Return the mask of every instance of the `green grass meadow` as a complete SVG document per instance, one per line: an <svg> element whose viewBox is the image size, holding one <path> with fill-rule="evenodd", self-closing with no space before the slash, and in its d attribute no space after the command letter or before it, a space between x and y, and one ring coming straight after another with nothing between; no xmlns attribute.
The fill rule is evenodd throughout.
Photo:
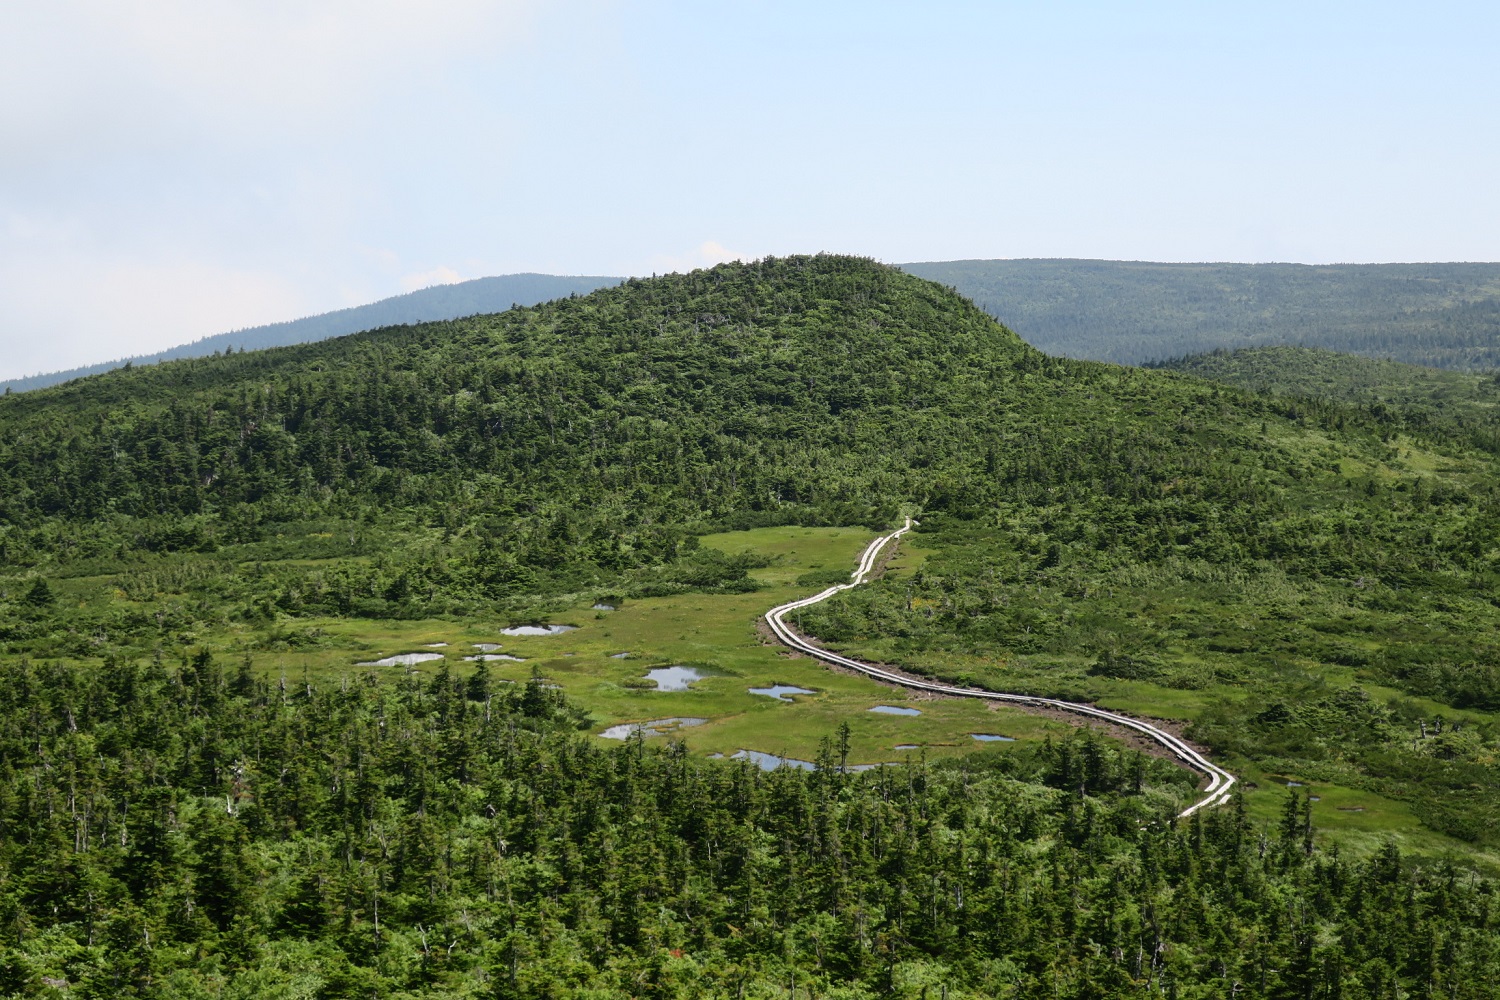
<svg viewBox="0 0 1500 1000"><path fill-rule="evenodd" d="M266 630L236 625L200 639L221 656L251 656L256 672L292 684L326 684L374 671L389 681L412 669L429 675L445 668L461 676L474 671L475 643L500 643L499 651L525 661L489 661L492 678L522 683L536 671L588 711L596 734L614 725L672 718L703 718L704 724L671 731L695 754L730 754L747 749L807 760L816 757L820 742L848 723L852 764L898 763L913 756L1002 753L1025 741L1064 736L1074 728L1068 722L978 700L930 697L837 671L770 642L761 617L772 606L816 591L821 585L796 582L852 569L873 534L866 528L774 527L704 536L702 544L730 554L751 553L770 563L750 572L763 589L745 594L692 594L624 601L614 610L594 610L591 597L560 607L545 620L576 629L549 637L504 636L509 621L308 619ZM1307 780L1305 790L1316 796L1314 819L1323 841L1363 854L1392 839L1405 849L1431 855L1454 850L1500 870L1500 857L1476 856L1475 848L1424 827L1409 805L1367 791ZM1243 693L1229 684L1183 691L1142 681L1110 680L1098 704L1114 711L1191 722L1215 699L1238 699ZM1242 779L1248 812L1258 820L1275 821L1284 805L1288 775L1268 774L1243 759L1225 761ZM1000 690L1012 669L1003 658L933 651L918 666L974 678ZM709 674L685 691L654 691L644 678L648 669L672 665L691 665ZM894 582L919 571L927 557L920 535L904 539L882 572ZM445 657L414 666L365 667L362 662L418 651ZM749 688L780 684L811 690L787 702L749 693ZM877 704L918 708L919 716L884 715L868 711ZM1331 669L1324 678L1333 685L1353 685L1353 672ZM1387 700L1403 697L1397 690L1363 685L1374 697ZM1019 743L975 741L973 732L1008 736ZM1467 712L1458 721L1484 721L1485 713ZM88 580L73 580L71 586L87 590ZM879 648L862 653L878 659Z"/></svg>
<svg viewBox="0 0 1500 1000"><path fill-rule="evenodd" d="M853 567L871 536L866 529L781 527L706 536L702 543L729 553L751 552L770 558L771 565L751 572L764 588L748 594L695 594L627 601L613 611L594 610L590 603L551 614L548 622L576 626L576 630L548 637L503 636L504 622L310 620L300 624L303 632L321 632L320 648L252 654L258 669L300 684L305 676L319 683L373 669L392 678L410 669L433 674L446 664L435 659L413 667L361 667L356 664L404 653L442 653L448 669L462 675L473 671L474 643L500 643L500 651L525 661L489 661L493 678L522 682L535 670L588 710L598 732L616 724L677 717L704 718L709 722L674 733L696 752L731 754L743 748L809 760L844 721L850 725L852 763L898 762L912 752L893 748L915 743L934 753L1003 752L1003 746L975 741L970 733L991 733L1025 741L1070 728L1014 709L965 700L929 698L833 670L767 641L759 622L766 609L816 589L795 582L805 574ZM649 668L689 664L709 674L686 691L658 691L642 686ZM814 691L785 702L749 693L748 689L780 684ZM920 716L894 716L869 712L876 704L916 707ZM892 568L912 565L921 555L908 549L892 562ZM245 633L236 644L249 645L256 637Z"/></svg>

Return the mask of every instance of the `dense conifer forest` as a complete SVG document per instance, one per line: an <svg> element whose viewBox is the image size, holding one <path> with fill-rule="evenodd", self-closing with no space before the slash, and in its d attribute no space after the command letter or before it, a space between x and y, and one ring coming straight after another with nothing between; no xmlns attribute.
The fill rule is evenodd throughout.
<svg viewBox="0 0 1500 1000"><path fill-rule="evenodd" d="M444 674L391 687L356 677L341 685L271 684L198 655L185 664L21 667L0 692L0 862L4 876L0 989L84 996L625 996L1131 996L1493 996L1500 914L1492 885L1450 864L1408 871L1393 848L1359 862L1313 850L1305 800L1289 794L1280 824L1257 830L1231 809L1176 826L1158 785L1182 784L1182 772L1112 748L1092 734L991 760L840 773L837 733L815 772L696 760L675 747L647 748L639 739L609 750L569 732L576 720L539 681L507 692Z"/></svg>
<svg viewBox="0 0 1500 1000"><path fill-rule="evenodd" d="M1259 393L1190 375L1047 357L945 288L859 258L815 256L726 265L488 316L127 370L0 400L0 970L6 989L23 995L154 996L1482 997L1500 977L1494 904L1500 771L1496 456L1486 425L1350 396ZM886 525L917 514L919 565L802 612L802 628L856 654L964 683L1096 701L1176 720L1256 787L1291 786L1266 815L1236 804L1185 823L1173 820L1194 777L1091 732L847 773L847 734L831 724L817 770L761 771L744 762L706 760L675 740L598 742L587 713L543 676L505 685L486 668L281 674L265 656L328 644L328 622L377 632L413 620L531 622L564 608L754 592L773 556L700 544L706 533L780 525ZM1310 784L1391 807L1421 851L1316 825ZM820 567L811 588L848 568Z"/></svg>
<svg viewBox="0 0 1500 1000"><path fill-rule="evenodd" d="M1372 411L1377 419L1399 420L1402 427L1429 436L1458 433L1478 447L1493 451L1493 429L1500 404L1500 381L1494 372L1469 372L1432 368L1305 347L1263 347L1233 351L1221 350L1167 361L1150 366L1174 370L1263 393L1342 403Z"/></svg>

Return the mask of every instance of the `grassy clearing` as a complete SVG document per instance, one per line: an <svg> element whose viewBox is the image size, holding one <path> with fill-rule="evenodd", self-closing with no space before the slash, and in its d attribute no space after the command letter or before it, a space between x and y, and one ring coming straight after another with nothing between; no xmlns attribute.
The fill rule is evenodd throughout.
<svg viewBox="0 0 1500 1000"><path fill-rule="evenodd" d="M522 680L534 665L590 710L600 725L673 717L707 717L707 724L680 731L680 736L694 752L729 754L744 747L807 760L816 754L819 741L847 721L851 729L852 762L899 761L915 751L895 751L897 744L918 744L930 755L1005 751L1007 744L981 744L967 735L974 732L998 733L1022 741L1067 732L1069 725L1008 707L957 699L931 699L832 671L810 659L791 655L763 641L756 625L765 609L813 589L795 582L809 573L853 566L870 533L864 530L792 527L727 533L704 538L704 544L731 554L752 553L772 558L773 565L752 572L766 589L747 595L700 595L630 602L614 612L580 612L553 619L580 629L555 638L508 640L505 651L534 659L526 664L496 664L496 676ZM1100 706L1150 717L1192 721L1217 700L1242 700L1248 693L1230 683L1195 690L1110 678L1085 678L1084 661L1061 657L999 658L930 651L912 665L947 675L968 674L974 681L1000 689L1033 678L1037 670L1071 672L1101 688ZM1423 826L1411 806L1373 793L1324 782L1307 782L1320 801L1314 805L1315 822L1325 841L1361 854L1375 849L1388 839L1423 854L1460 853L1500 869L1500 860ZM684 692L645 691L625 686L655 664L699 663L717 672ZM1241 762L1248 811L1259 820L1275 821L1286 795L1284 781ZM918 537L904 541L886 568L886 579L899 582L921 570L930 554ZM747 688L786 683L815 691L788 704L748 694ZM1353 670L1324 666L1321 679L1334 688L1357 684ZM869 713L876 704L909 705L923 712L914 718ZM877 643L860 652L874 659L895 659L895 650ZM1388 701L1404 697L1399 691L1364 685L1375 698ZM1437 715L1443 706L1421 698L1419 708ZM1465 712L1460 721L1483 722L1485 713ZM629 661L608 658L622 650L633 654Z"/></svg>
<svg viewBox="0 0 1500 1000"><path fill-rule="evenodd" d="M961 699L931 699L824 668L821 664L764 642L758 624L765 609L810 591L795 581L808 574L852 569L871 534L866 529L779 527L706 536L702 544L732 554L749 552L770 558L772 565L751 571L763 589L749 594L689 595L627 601L613 611L594 610L588 603L550 615L549 622L576 626L576 630L550 637L510 637L500 634L506 622L307 620L281 635L307 637L312 646L270 652L248 649L278 633L223 637L234 651L249 652L262 672L318 682L371 669L391 679L410 669L431 675L444 667L462 675L473 671L474 643L500 643L502 651L526 662L490 661L489 670L496 679L521 682L535 669L589 711L599 731L618 723L677 717L707 718L708 723L679 732L691 750L706 754L751 749L805 759L816 755L819 741L849 723L852 763L899 762L912 752L893 749L899 744L919 744L933 754L1004 752L1005 744L975 742L969 733L992 733L1024 740L1067 732L1068 726L1012 709ZM636 687L649 668L675 664L695 665L712 673L685 692L664 692ZM444 658L411 667L357 668L357 662L416 652L443 654ZM749 688L787 684L815 692L786 702L748 693ZM906 546L889 571L909 572L921 564L922 550ZM884 704L916 707L922 715L906 717L875 714L868 709Z"/></svg>
<svg viewBox="0 0 1500 1000"><path fill-rule="evenodd" d="M1001 734L1022 742L1067 733L1069 724L978 700L933 698L835 671L765 641L760 621L766 609L822 586L799 581L848 571L871 536L866 528L776 527L706 536L701 543L730 555L750 553L771 562L751 572L763 589L747 594L694 594L626 601L613 610L595 610L586 598L546 619L576 629L550 637L504 636L508 621L302 619L259 629L237 624L198 638L222 656L250 656L259 672L295 683L323 683L372 670L390 680L412 670L431 675L444 668L465 676L474 669L475 643L492 643L526 662L491 661L488 670L500 681L523 682L535 669L590 712L595 733L615 724L678 717L702 718L709 721L674 733L695 753L728 755L746 748L807 760L817 755L819 742L848 722L853 763L899 762L924 751L928 756L1006 752L1009 744L976 742L970 733ZM1087 676L1085 658L1056 655L987 656L931 649L916 654L877 639L854 650L866 658L892 661L999 689L1033 690L1039 676L1053 683L1086 686L1102 707L1144 716L1187 721L1195 720L1215 702L1243 700L1247 692L1227 682L1192 690L1133 680ZM1475 849L1423 827L1410 806L1375 794L1324 782L1307 782L1319 799L1313 813L1324 838L1348 850L1367 851L1392 837L1405 848L1429 854L1452 850L1474 857ZM1281 814L1287 776L1266 774L1239 760L1250 815L1271 822ZM647 669L670 664L696 665L710 674L686 691L664 692L641 687ZM1462 712L1363 681L1371 696L1468 724L1493 721L1485 712ZM899 584L920 572L931 554L919 536L905 540L885 568L886 580ZM359 667L360 662L420 651L444 656L414 667ZM749 687L792 685L814 692L783 702L749 693ZM1324 665L1321 682L1335 688L1357 684L1354 670ZM880 704L918 708L918 716L881 715L868 710ZM81 600L90 596L83 581L68 581ZM1500 856L1478 858L1500 870Z"/></svg>
<svg viewBox="0 0 1500 1000"><path fill-rule="evenodd" d="M1430 857L1453 856L1492 872L1500 872L1500 854L1449 838L1424 826L1410 805L1371 792L1313 780L1296 775L1271 775L1246 762L1238 765L1237 771L1246 789L1245 797L1247 812L1252 819L1265 824L1275 823L1282 815L1290 782L1299 782L1293 788L1301 795L1315 797L1311 810L1319 844L1325 848L1333 846L1359 856L1367 855L1392 841L1404 852Z"/></svg>

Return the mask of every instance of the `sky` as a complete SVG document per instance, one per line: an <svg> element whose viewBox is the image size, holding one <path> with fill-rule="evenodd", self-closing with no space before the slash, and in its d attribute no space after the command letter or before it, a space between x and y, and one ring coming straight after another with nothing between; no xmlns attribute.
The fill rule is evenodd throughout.
<svg viewBox="0 0 1500 1000"><path fill-rule="evenodd" d="M1305 262L1500 260L1500 6L1476 3L1090 2L640 2L493 0L14 0L0 4L0 379L159 350L207 335L354 305L438 283L512 272L644 275L772 254L846 251L890 262L1021 257Z"/></svg>

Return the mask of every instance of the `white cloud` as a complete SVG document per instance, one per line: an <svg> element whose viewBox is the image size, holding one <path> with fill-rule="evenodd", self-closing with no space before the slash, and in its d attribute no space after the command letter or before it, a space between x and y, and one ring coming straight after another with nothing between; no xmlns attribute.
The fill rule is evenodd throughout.
<svg viewBox="0 0 1500 1000"><path fill-rule="evenodd" d="M409 292L438 285L452 284L465 280L459 273L448 267L439 267L428 271L404 275L399 281L402 291Z"/></svg>
<svg viewBox="0 0 1500 1000"><path fill-rule="evenodd" d="M686 254L670 255L658 255L652 258L652 269L663 272L685 272L735 260L744 261L755 259L759 255L728 249L717 241L707 240Z"/></svg>
<svg viewBox="0 0 1500 1000"><path fill-rule="evenodd" d="M0 300L5 307L0 333L0 378L11 378L151 352L185 343L207 335L308 314L308 298L282 276L264 271L172 257L145 260L130 256L81 255L70 245L42 253L0 253Z"/></svg>
<svg viewBox="0 0 1500 1000"><path fill-rule="evenodd" d="M0 120L11 168L55 166L98 148L130 150L209 141L238 146L264 137L306 131L321 135L340 119L355 119L395 91L408 89L456 58L500 48L526 33L535 0L324 0L317 2L214 0L53 0L44 4L9 4L0 20L0 95Z"/></svg>
<svg viewBox="0 0 1500 1000"><path fill-rule="evenodd" d="M144 353L221 332L369 301L405 288L457 279L450 269L410 275L439 252L411 248L406 219L429 220L440 213L412 196L411 176L441 188L450 161L474 158L471 148L456 157L451 140L465 123L486 137L499 131L476 120L475 103L495 100L462 83L462 73L493 65L531 38L538 0L122 0L57 0L44 4L6 4L0 12L0 369L6 377ZM365 250L373 245L398 247L378 260ZM413 113L426 103L435 114Z"/></svg>

